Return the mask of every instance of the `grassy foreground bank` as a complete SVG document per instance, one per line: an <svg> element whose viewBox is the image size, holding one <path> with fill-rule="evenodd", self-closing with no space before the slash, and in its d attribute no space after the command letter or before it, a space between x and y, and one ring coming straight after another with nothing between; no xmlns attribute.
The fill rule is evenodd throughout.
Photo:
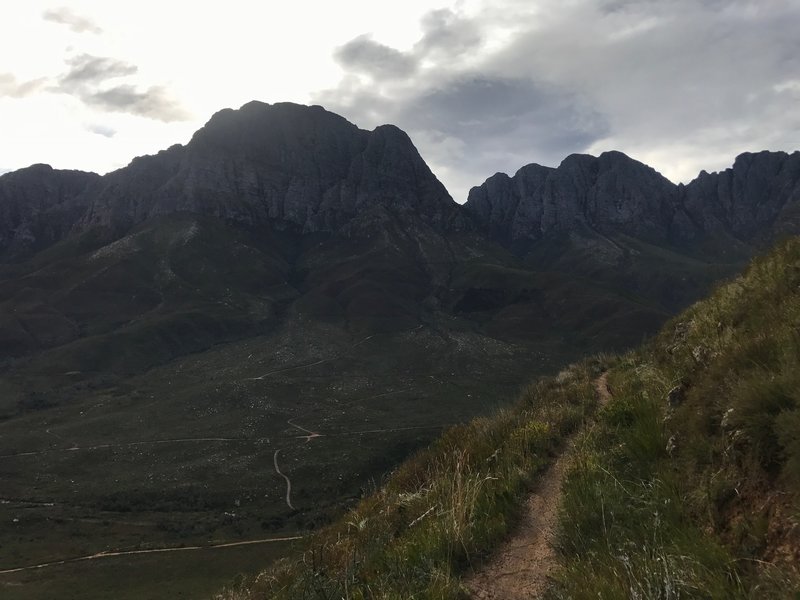
<svg viewBox="0 0 800 600"><path fill-rule="evenodd" d="M564 567L552 596L559 598L792 598L800 591L800 287L800 242L796 238L778 246L769 256L757 259L741 277L720 287L709 299L698 303L667 324L656 338L639 350L620 358L608 375L614 399L600 415L598 424L583 436L575 465L567 478L561 516L560 546Z"/></svg>

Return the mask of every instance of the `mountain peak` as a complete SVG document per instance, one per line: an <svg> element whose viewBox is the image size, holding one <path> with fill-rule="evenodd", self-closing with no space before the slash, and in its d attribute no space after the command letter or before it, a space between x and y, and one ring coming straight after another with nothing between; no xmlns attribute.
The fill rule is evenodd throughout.
<svg viewBox="0 0 800 600"><path fill-rule="evenodd" d="M659 222L660 216L670 212L670 195L674 186L654 170L619 151L609 151L597 156L576 153L566 157L556 169L533 164L523 167L511 178L495 175L480 186L471 190L466 206L489 231L492 237L509 242L532 241L551 234L569 232L578 226L608 233L615 229L634 235L647 235L662 238L669 235L671 221Z"/></svg>
<svg viewBox="0 0 800 600"><path fill-rule="evenodd" d="M342 117L319 107L288 103L269 104L253 100L238 109L224 109L214 114L185 147L177 147L153 157L145 157L108 177L106 188L89 209L83 226L102 225L122 230L151 216L176 212L188 212L210 215L250 225L270 223L307 232L339 232L354 219L368 218L369 212L379 206L410 219L419 219L442 228L463 220L446 190L431 172L404 131L392 125L382 125L371 132L362 130ZM347 232L369 230L349 226Z"/></svg>
<svg viewBox="0 0 800 600"><path fill-rule="evenodd" d="M279 145L293 138L306 139L325 134L358 136L359 129L342 117L319 106L308 106L291 103L283 103L269 104L257 101L250 101L237 110L229 108L218 111L192 138L189 146L208 145L215 146L228 151L255 150L265 151L269 145Z"/></svg>

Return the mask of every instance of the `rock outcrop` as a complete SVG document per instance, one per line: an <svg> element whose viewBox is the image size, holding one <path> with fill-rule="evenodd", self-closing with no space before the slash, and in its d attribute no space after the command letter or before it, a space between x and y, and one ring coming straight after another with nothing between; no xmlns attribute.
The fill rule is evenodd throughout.
<svg viewBox="0 0 800 600"><path fill-rule="evenodd" d="M743 153L736 158L733 167L721 172L710 174L703 172L687 186L681 188L681 199L687 213L700 230L706 233L724 231L743 241L756 240L773 235L800 233L800 153L770 152L763 151L758 153Z"/></svg>
<svg viewBox="0 0 800 600"><path fill-rule="evenodd" d="M126 228L151 216L182 211L204 214L246 224L272 223L294 227L303 232L338 231L355 219L364 219L377 210L387 210L398 216L414 216L441 230L463 227L465 220L445 189L428 168L405 132L386 124L369 133L318 106L309 107L288 103L269 105L253 101L238 110L221 110L184 146L175 146L157 155L138 158L127 167L105 176L103 189L90 203L81 227L97 225Z"/></svg>
<svg viewBox="0 0 800 600"><path fill-rule="evenodd" d="M0 256L13 257L25 255L54 243L64 237L85 212L88 201L87 189L100 180L99 175L77 171L54 170L49 165L39 164L0 176Z"/></svg>
<svg viewBox="0 0 800 600"><path fill-rule="evenodd" d="M800 229L798 205L800 201L800 153L766 152L740 155L731 169L715 174L703 173L688 185L675 185L651 168L618 152L608 152L598 156L570 155L556 169L533 164L523 167L512 177L499 173L471 191L465 207L492 238L511 243L538 240L552 233L562 233L585 227L603 234L621 233L661 243L678 243L713 235L726 234L746 243L779 233L798 233Z"/></svg>

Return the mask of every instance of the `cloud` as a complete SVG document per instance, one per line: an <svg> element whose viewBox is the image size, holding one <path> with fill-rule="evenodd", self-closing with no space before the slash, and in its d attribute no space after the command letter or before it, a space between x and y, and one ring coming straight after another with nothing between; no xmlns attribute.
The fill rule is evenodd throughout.
<svg viewBox="0 0 800 600"><path fill-rule="evenodd" d="M615 147L645 160L659 160L654 166L675 180L691 179L701 167L711 170L728 166L736 154L746 150L783 149L790 141L778 142L773 132L779 131L796 137L800 103L775 91L776 84L800 77L800 5L794 2L759 3L745 0L707 1L673 0L665 2L641 1L613 2L613 12L601 4L580 1L552 11L536 34L521 35L489 60L491 70L541 78L585 96L609 121L608 135L588 148L595 153Z"/></svg>
<svg viewBox="0 0 800 600"><path fill-rule="evenodd" d="M13 74L7 73L0 73L0 97L23 98L31 95L44 88L47 82L47 78L41 78L20 82L17 79Z"/></svg>
<svg viewBox="0 0 800 600"><path fill-rule="evenodd" d="M160 86L152 86L144 90L140 90L133 86L125 84L89 94L82 97L86 103L108 111L128 113L166 122L180 121L187 120L190 116L179 102L170 97L166 89Z"/></svg>
<svg viewBox="0 0 800 600"><path fill-rule="evenodd" d="M67 7L58 7L60 8L48 9L41 15L44 20L67 26L73 31L77 33L87 33L100 34L103 30L88 18L79 15Z"/></svg>
<svg viewBox="0 0 800 600"><path fill-rule="evenodd" d="M426 56L440 52L447 56L466 51L474 52L484 39L477 22L463 17L450 9L439 9L427 13L421 20L423 35L414 48L415 55Z"/></svg>
<svg viewBox="0 0 800 600"><path fill-rule="evenodd" d="M108 126L98 124L87 126L87 130L95 134L108 138L112 138L117 134L116 130Z"/></svg>
<svg viewBox="0 0 800 600"><path fill-rule="evenodd" d="M188 120L191 115L185 110L180 102L171 96L164 86L152 86L141 88L129 83L119 83L108 85L111 80L128 77L137 74L138 69L135 65L113 58L82 54L67 59L68 70L60 77L53 89L58 92L69 94L79 99L88 106L109 112L122 112L165 122L171 122Z"/></svg>
<svg viewBox="0 0 800 600"><path fill-rule="evenodd" d="M334 58L343 66L350 71L363 73L378 79L406 76L414 72L417 66L415 57L374 41L367 35L362 35L346 43L334 52Z"/></svg>
<svg viewBox="0 0 800 600"><path fill-rule="evenodd" d="M702 168L713 170L727 166L743 150L798 149L800 138L800 4L791 0L766 3L753 0L538 0L484 0L468 11L462 2L456 8L428 12L421 20L421 35L411 49L401 52L362 35L342 46L335 56L346 72L336 87L315 93L314 100L365 127L391 121L407 131L458 202L465 199L467 190L498 170L510 172L529 162L556 165L569 153L619 149L649 163L674 180L689 180Z"/></svg>
<svg viewBox="0 0 800 600"><path fill-rule="evenodd" d="M99 57L86 54L82 54L65 60L70 69L59 79L59 84L62 90L74 90L86 85L102 84L105 80L136 74L138 70L136 66L113 58Z"/></svg>
<svg viewBox="0 0 800 600"><path fill-rule="evenodd" d="M493 39L491 27L450 9L430 11L421 20L421 36L409 51L403 52L383 45L365 36L359 36L338 49L335 57L347 72L337 87L316 93L314 100L364 126L372 127L385 122L395 123L409 133L434 171L445 180L448 189L457 201L464 201L470 188L498 170L514 170L532 160L558 164L565 154L583 150L608 133L604 118L572 91L534 77L500 74L485 66L487 43Z"/></svg>

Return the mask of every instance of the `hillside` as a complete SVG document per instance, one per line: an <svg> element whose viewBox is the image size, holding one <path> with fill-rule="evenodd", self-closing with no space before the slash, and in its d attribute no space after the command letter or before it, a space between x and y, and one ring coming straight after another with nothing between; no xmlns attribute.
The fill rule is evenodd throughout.
<svg viewBox="0 0 800 600"><path fill-rule="evenodd" d="M282 557L288 540L322 527L355 504L397 464L438 437L442 430L508 405L527 381L596 352L631 348L722 278L734 273L766 242L797 227L798 154L766 153L740 156L728 172L703 176L680 192L655 171L620 153L568 157L558 169L539 168L542 186L529 188L518 174L506 187L485 183L488 214L454 202L405 133L389 124L367 131L318 106L253 103L216 113L190 140L103 176L36 166L0 175L0 536L0 571L12 569L15 584L2 591L22 599L60 594L67 598L137 598L153 594L207 594L236 572L262 567L261 553ZM692 221L691 237L675 235L674 224ZM574 407L567 410L563 428L575 422ZM196 563L182 548L200 548ZM543 220L523 219L541 208ZM61 560L112 555L65 564Z"/></svg>
<svg viewBox="0 0 800 600"><path fill-rule="evenodd" d="M522 502L572 432L579 429L575 453L566 475L556 544L561 561L550 593L557 598L698 597L729 598L788 598L800 583L800 478L797 416L800 404L798 327L800 323L800 239L793 238L752 263L745 273L669 322L656 337L637 350L618 357L598 357L531 384L515 407L449 430L431 446L397 468L384 484L331 526L305 541L297 554L246 584L219 596L226 599L325 597L370 598L463 598L462 576L477 568L514 526ZM605 369L611 397L607 405L595 415L594 379Z"/></svg>

